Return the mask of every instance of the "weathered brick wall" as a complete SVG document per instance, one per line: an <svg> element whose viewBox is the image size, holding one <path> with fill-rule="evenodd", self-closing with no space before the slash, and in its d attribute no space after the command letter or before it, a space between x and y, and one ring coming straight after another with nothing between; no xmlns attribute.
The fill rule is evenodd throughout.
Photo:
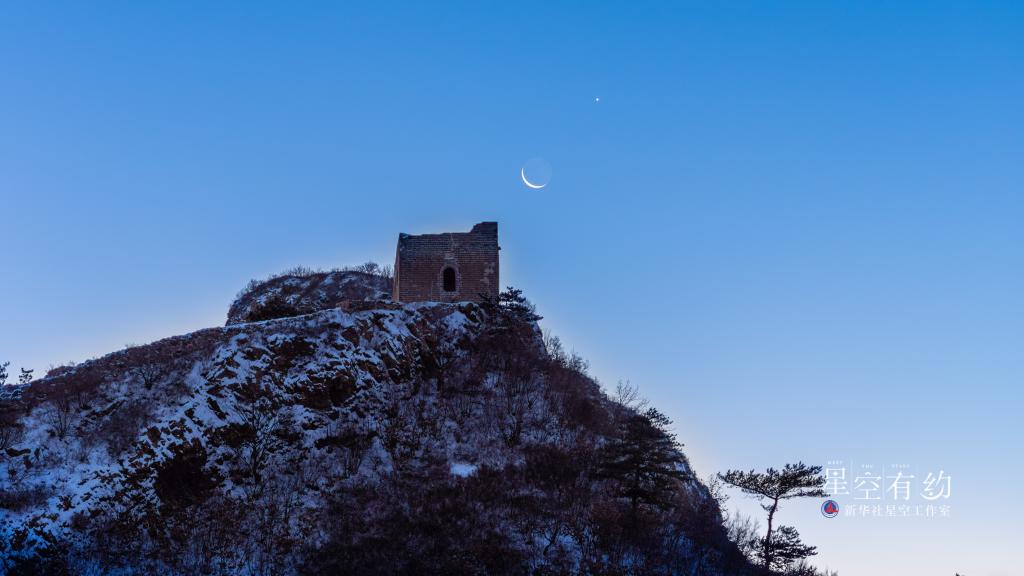
<svg viewBox="0 0 1024 576"><path fill-rule="evenodd" d="M394 273L393 299L402 302L429 301L478 301L481 293L496 297L499 291L499 248L497 240L497 222L485 222L474 225L470 232L415 235L399 234ZM444 270L449 267L455 271L457 288L453 291L445 291L443 285Z"/></svg>

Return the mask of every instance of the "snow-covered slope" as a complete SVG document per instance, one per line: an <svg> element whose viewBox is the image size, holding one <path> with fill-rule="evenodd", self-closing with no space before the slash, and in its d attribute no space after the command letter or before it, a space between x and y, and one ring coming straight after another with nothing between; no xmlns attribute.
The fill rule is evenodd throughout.
<svg viewBox="0 0 1024 576"><path fill-rule="evenodd" d="M534 324L516 348L495 344L493 319L477 304L378 304L359 312L331 309L295 317L209 329L118 352L48 376L23 390L18 401L4 401L4 430L11 431L0 468L0 568L40 564L96 573L245 574L347 573L432 573L593 572L596 566L642 566L672 556L679 566L702 566L713 574L729 555L729 545L693 534L692 525L717 536L721 528L716 505L700 482L688 477L672 493L674 515L684 514L689 523L672 524L658 507L649 516L658 554L630 552L615 543L624 512L615 482L595 472L601 447L617 434L616 423L634 412L609 400L573 357L545 352ZM681 454L679 471L689 471Z"/></svg>

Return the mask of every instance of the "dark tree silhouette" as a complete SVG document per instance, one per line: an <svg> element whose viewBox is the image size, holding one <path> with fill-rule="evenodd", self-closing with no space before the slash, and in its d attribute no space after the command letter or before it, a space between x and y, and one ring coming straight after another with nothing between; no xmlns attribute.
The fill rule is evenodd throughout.
<svg viewBox="0 0 1024 576"><path fill-rule="evenodd" d="M33 377L34 369L29 369L22 368L17 382L21 385L26 385L32 381Z"/></svg>
<svg viewBox="0 0 1024 576"><path fill-rule="evenodd" d="M4 401L0 401L0 459L4 459L8 456L4 453L17 441L20 431L20 427L13 403Z"/></svg>
<svg viewBox="0 0 1024 576"><path fill-rule="evenodd" d="M53 389L53 394L51 398L51 405L45 414L46 421L49 425L51 434L62 440L66 437L71 430L74 416L71 392L63 387Z"/></svg>
<svg viewBox="0 0 1024 576"><path fill-rule="evenodd" d="M663 509L670 507L674 481L688 477L685 458L679 450L680 445L668 430L672 420L654 408L650 408L641 413L630 412L623 417L618 427L618 433L601 452L598 467L598 477L616 480L618 484L617 496L628 499L634 520L641 505L650 505Z"/></svg>
<svg viewBox="0 0 1024 576"><path fill-rule="evenodd" d="M174 455L159 467L154 478L154 490L165 510L187 507L204 501L216 485L216 481L206 468L208 456L204 447L198 441L190 444L183 444L173 447Z"/></svg>
<svg viewBox="0 0 1024 576"><path fill-rule="evenodd" d="M721 480L762 501L761 506L768 514L766 535L761 541L761 550L760 555L765 567L770 570L786 566L792 562L816 554L815 548L801 544L796 530L791 527L779 526L777 535L773 533L774 517L782 500L805 497L822 497L826 495L823 489L826 480L821 474L822 466L809 466L801 462L794 464L787 464L781 471L770 467L764 472L730 470L723 474L718 474Z"/></svg>
<svg viewBox="0 0 1024 576"><path fill-rule="evenodd" d="M514 447L519 444L530 414L536 404L540 386L537 369L544 361L543 343L535 324L541 317L535 313L535 307L522 294L520 290L510 287L495 298L481 293L481 306L486 314L486 331L477 342L477 350L480 360L477 365L478 377L481 381L493 376L494 395L488 400L486 408L489 417L496 426L507 446Z"/></svg>
<svg viewBox="0 0 1024 576"><path fill-rule="evenodd" d="M20 427L19 427L16 416L14 403L10 401L0 400L0 458L6 458L5 452L16 441ZM11 362L2 362L0 365L0 387L6 386L9 375L7 369Z"/></svg>
<svg viewBox="0 0 1024 576"><path fill-rule="evenodd" d="M158 364L141 364L130 369L129 373L139 380L147 390L152 388L154 384L158 381L163 374L163 368Z"/></svg>
<svg viewBox="0 0 1024 576"><path fill-rule="evenodd" d="M299 315L299 310L294 306L290 304L280 295L275 294L262 303L257 303L247 314L245 320L248 322L255 322L288 317Z"/></svg>
<svg viewBox="0 0 1024 576"><path fill-rule="evenodd" d="M769 568L775 570L784 570L793 563L816 554L816 547L803 544L796 529L790 526L780 526L771 534L771 540L768 545L762 548L761 557L765 558L765 551L770 549L771 553Z"/></svg>
<svg viewBox="0 0 1024 576"><path fill-rule="evenodd" d="M535 322L543 318L536 313L534 305L522 295L522 291L510 286L495 298L485 294L480 294L481 301L480 305L488 315L492 329L510 329L521 325Z"/></svg>

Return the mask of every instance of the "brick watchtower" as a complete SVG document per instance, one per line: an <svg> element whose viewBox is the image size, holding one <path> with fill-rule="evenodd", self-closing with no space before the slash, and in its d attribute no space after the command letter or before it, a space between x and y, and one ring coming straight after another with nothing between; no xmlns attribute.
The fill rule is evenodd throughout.
<svg viewBox="0 0 1024 576"><path fill-rule="evenodd" d="M401 302L432 301L478 301L482 293L496 298L499 291L499 248L497 238L497 222L482 222L474 226L469 232L411 235L403 233L399 235L394 271L393 300Z"/></svg>

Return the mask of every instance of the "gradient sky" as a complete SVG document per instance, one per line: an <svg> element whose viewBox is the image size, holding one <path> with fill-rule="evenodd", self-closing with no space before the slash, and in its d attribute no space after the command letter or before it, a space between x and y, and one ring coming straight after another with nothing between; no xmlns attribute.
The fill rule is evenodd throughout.
<svg viewBox="0 0 1024 576"><path fill-rule="evenodd" d="M1020 456L1024 334L1024 13L1019 4L962 2L494 3L374 3L165 3L4 3L0 17L0 358L38 370L223 322L228 304L246 281L298 265L330 267L372 260L391 263L397 234L465 230L478 220L500 220L503 282L524 288L556 335L591 361L592 373L608 386L628 378L672 418L698 473L834 458L947 471L953 478L950 519L823 519L816 501L783 507L780 517L820 548L816 563L846 575L1023 574L1015 500L1024 469ZM519 182L519 168L536 156L553 168L550 186L534 192ZM737 495L729 504L757 512Z"/></svg>

